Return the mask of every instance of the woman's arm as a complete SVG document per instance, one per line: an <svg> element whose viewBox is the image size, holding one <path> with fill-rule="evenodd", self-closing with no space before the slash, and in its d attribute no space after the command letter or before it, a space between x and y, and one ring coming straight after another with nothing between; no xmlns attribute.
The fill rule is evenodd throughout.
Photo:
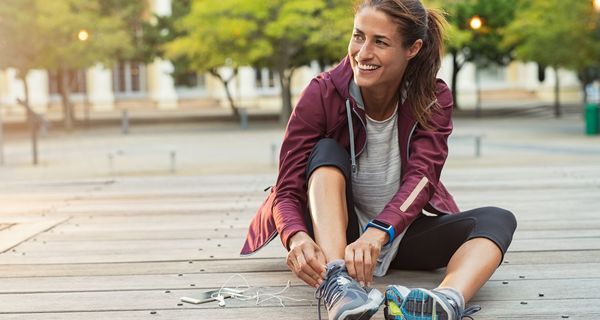
<svg viewBox="0 0 600 320"><path fill-rule="evenodd" d="M293 111L287 126L280 153L279 172L275 190L276 194L273 206L273 214L277 229L282 242L286 249L290 248L289 238L296 233L302 231L308 233L304 219L304 212L307 205L307 186L306 167L309 156L317 142L325 136L326 121L319 82L314 79L306 88Z"/></svg>

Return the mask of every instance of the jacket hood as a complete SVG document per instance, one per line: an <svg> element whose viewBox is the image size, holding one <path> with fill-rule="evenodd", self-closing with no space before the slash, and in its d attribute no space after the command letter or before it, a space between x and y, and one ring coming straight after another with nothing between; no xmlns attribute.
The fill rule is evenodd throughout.
<svg viewBox="0 0 600 320"><path fill-rule="evenodd" d="M335 88L339 95L345 99L350 98L349 85L353 78L353 73L348 54L339 64L332 69L327 72Z"/></svg>

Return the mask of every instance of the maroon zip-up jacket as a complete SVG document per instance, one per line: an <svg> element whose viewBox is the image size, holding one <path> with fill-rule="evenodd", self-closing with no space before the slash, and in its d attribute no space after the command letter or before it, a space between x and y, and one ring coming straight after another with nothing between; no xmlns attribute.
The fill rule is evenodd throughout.
<svg viewBox="0 0 600 320"><path fill-rule="evenodd" d="M303 92L289 120L281 148L278 179L270 194L258 210L250 225L245 243L241 251L242 255L252 254L267 244L278 234L287 250L290 237L300 231L308 232L303 218L307 205L307 178L305 172L308 158L314 146L321 138L333 138L352 154L354 150L358 150L356 156L360 155L366 143L366 115L349 93L349 85L353 78L353 74L348 56L337 67L314 78ZM439 107L434 109L429 120L432 129L427 130L418 125L406 103L399 106L398 129L401 163L401 184L399 190L376 218L393 226L396 234L400 233L424 210L436 214L452 214L460 212L452 197L439 179L448 153L447 140L452 131L451 115L453 107L453 102L451 92L442 80L438 80L436 96ZM348 108L350 110L355 147L351 148L350 142Z"/></svg>

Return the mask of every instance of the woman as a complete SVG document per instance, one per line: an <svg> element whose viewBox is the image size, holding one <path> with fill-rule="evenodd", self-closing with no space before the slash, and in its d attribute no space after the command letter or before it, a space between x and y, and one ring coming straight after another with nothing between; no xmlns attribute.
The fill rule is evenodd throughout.
<svg viewBox="0 0 600 320"><path fill-rule="evenodd" d="M303 93L289 121L282 146L277 183L252 221L242 254L249 254L264 246L278 234L288 251L287 265L300 279L317 289L315 297L325 300L330 319L369 319L386 299L386 319L459 319L474 312L476 308L465 309L465 304L489 278L500 263L511 241L516 225L515 217L506 210L490 207L461 212L439 178L447 155L447 140L452 130L451 114L453 107L452 96L446 84L435 78L441 63L443 17L435 11L425 9L419 0L364 0L357 8L347 57L337 66L313 79ZM374 275L382 276L391 268L429 270L447 266L446 277L436 289L415 288L411 290L401 286L388 286L385 297L377 290L369 288ZM424 216L423 209L435 215Z"/></svg>

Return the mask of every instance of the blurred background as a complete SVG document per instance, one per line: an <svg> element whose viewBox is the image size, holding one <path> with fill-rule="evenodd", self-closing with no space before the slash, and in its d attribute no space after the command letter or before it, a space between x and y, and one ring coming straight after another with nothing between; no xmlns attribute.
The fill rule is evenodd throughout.
<svg viewBox="0 0 600 320"><path fill-rule="evenodd" d="M272 129L273 133L261 140L250 138L253 143L264 143L258 162L247 165L256 168L272 168L282 130L300 93L312 77L334 65L345 56L353 21L353 0L279 0L194 0L3 0L0 9L0 141L0 162L7 169L1 172L9 175L24 167L66 165L79 174L95 176L115 173L118 159L146 158L159 153L171 173L186 167L193 173L204 172L192 151L198 146L194 130L202 130L222 138L231 133L233 142L249 129ZM591 136L598 134L598 102L600 95L600 0L426 0L425 5L445 11L448 20L445 58L439 74L453 89L457 118L474 119L541 114L557 119L569 114L578 114L577 129ZM125 136L135 133L147 135L148 140L127 142ZM162 141L175 132L192 134L187 145L184 136ZM241 161L230 153L222 157L239 163L225 166L233 170ZM239 142L250 149L248 155L257 148ZM134 160L130 172L141 164ZM214 168L224 163L215 160Z"/></svg>

